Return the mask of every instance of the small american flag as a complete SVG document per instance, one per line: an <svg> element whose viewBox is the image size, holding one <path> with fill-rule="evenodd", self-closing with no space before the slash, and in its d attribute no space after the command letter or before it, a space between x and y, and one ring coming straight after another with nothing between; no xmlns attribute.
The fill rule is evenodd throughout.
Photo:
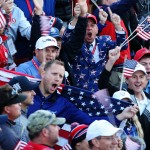
<svg viewBox="0 0 150 150"><path fill-rule="evenodd" d="M143 39L144 40L149 40L150 38L150 16L148 16L146 20L141 24L137 26L136 31L137 31L137 35Z"/></svg>
<svg viewBox="0 0 150 150"><path fill-rule="evenodd" d="M23 150L24 148L27 144L26 142L20 140L14 150Z"/></svg>
<svg viewBox="0 0 150 150"><path fill-rule="evenodd" d="M51 16L40 16L40 20L41 34L44 36L49 35L50 30L54 25L56 21L56 18Z"/></svg>
<svg viewBox="0 0 150 150"><path fill-rule="evenodd" d="M54 148L56 150L71 150L72 149L70 145L68 144L68 140L70 133L71 129L71 125L69 124L64 124L60 130L59 131L59 140L56 144Z"/></svg>
<svg viewBox="0 0 150 150"><path fill-rule="evenodd" d="M134 60L129 60L127 59L124 64L123 73L124 76L127 77L131 77L134 72L135 68L137 64L138 63Z"/></svg>

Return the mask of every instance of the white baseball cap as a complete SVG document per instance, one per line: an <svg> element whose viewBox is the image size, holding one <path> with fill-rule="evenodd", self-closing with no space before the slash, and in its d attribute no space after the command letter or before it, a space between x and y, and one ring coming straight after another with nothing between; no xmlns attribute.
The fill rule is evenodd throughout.
<svg viewBox="0 0 150 150"><path fill-rule="evenodd" d="M90 124L87 130L86 139L88 141L89 141L99 136L111 136L115 134L116 133L121 132L122 134L122 130L121 128L117 128L112 125L112 124L105 120L95 120L94 122Z"/></svg>
<svg viewBox="0 0 150 150"><path fill-rule="evenodd" d="M143 73L146 75L147 75L145 67L139 63L137 63L136 68L135 66L134 72L139 71L145 72Z"/></svg>
<svg viewBox="0 0 150 150"><path fill-rule="evenodd" d="M118 99L123 100L121 99L128 98L130 101L131 99L131 98L130 94L126 91L121 90L116 92L115 92L112 97Z"/></svg>
<svg viewBox="0 0 150 150"><path fill-rule="evenodd" d="M35 48L38 49L43 49L47 47L52 46L56 47L58 49L60 48L57 46L57 42L56 39L50 36L43 36L39 38L36 43Z"/></svg>

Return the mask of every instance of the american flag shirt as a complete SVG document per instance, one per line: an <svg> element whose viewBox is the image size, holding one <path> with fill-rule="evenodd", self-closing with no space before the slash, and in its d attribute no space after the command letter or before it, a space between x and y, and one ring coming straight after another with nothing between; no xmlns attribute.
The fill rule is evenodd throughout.
<svg viewBox="0 0 150 150"><path fill-rule="evenodd" d="M70 58L69 62L71 66L73 71L73 75L76 85L73 85L93 92L99 91L98 90L98 79L105 65L108 58L108 52L109 50L115 48L118 44L118 46L122 44L125 39L126 34L122 34L116 33L116 37L117 39L116 41L112 41L110 36L100 36L96 37L96 49L98 49L99 53L99 61L97 62L96 63L93 55L91 51L87 49L86 43L84 42L84 38L85 32L82 31L86 30L86 25L81 24L83 23L81 16L78 20L78 21L75 28L71 34L70 35L69 39L65 44L65 49L68 54L68 56L71 51L73 51L72 54L70 54ZM126 45L121 49L126 49L127 47L127 45ZM65 35L68 36L69 36L69 35L66 30ZM75 52L75 56L73 56L74 54Z"/></svg>
<svg viewBox="0 0 150 150"><path fill-rule="evenodd" d="M111 49L115 48L116 44L116 42L111 41L110 36L100 36L96 38L97 47L99 51L99 61L96 63L93 56L92 52L88 50L85 43L83 45L81 49L81 53L75 58L71 65L74 73L74 78L76 79L77 87L81 88L94 92L98 91L98 80L99 76L104 68L107 60L108 54L109 49ZM118 39L124 39L119 35L118 35Z"/></svg>

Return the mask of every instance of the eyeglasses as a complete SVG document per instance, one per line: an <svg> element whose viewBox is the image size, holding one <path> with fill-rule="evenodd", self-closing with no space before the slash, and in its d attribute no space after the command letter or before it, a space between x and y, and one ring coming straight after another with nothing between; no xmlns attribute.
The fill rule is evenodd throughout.
<svg viewBox="0 0 150 150"><path fill-rule="evenodd" d="M119 136L114 135L112 136L103 136L97 137L98 140L103 139L104 139L108 140L113 141L119 138L117 137Z"/></svg>

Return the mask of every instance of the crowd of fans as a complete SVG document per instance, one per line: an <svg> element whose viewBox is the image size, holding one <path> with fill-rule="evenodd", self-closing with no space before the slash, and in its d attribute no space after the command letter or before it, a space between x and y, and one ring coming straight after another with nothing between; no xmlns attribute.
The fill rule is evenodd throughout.
<svg viewBox="0 0 150 150"><path fill-rule="evenodd" d="M91 150L150 150L150 57L150 0L94 0L97 6L91 0L0 0L0 69L9 71L23 73L25 76L14 76L9 82L4 85L0 86L0 149L7 150L15 150L19 149L30 150L51 150L56 149ZM62 84L82 89L88 92L94 93L100 90L107 90L107 97L114 99L119 99L120 110L116 114L114 109L105 115L99 112L98 106L96 107L98 115L92 116L79 108L79 106L71 102L76 100L70 96L68 99L59 93L58 90ZM66 137L67 141L60 149L56 145L62 140L59 137L59 131L64 123L69 124L69 135ZM39 82L31 82L28 77L39 79ZM140 31L136 28L142 27L143 24L148 26ZM91 112L84 102L80 104ZM126 104L126 108L122 108L120 103ZM94 104L89 97L90 105ZM78 99L82 100L82 95ZM125 75L125 69L128 69ZM111 108L114 105L109 104ZM106 99L102 99L103 103Z"/></svg>

